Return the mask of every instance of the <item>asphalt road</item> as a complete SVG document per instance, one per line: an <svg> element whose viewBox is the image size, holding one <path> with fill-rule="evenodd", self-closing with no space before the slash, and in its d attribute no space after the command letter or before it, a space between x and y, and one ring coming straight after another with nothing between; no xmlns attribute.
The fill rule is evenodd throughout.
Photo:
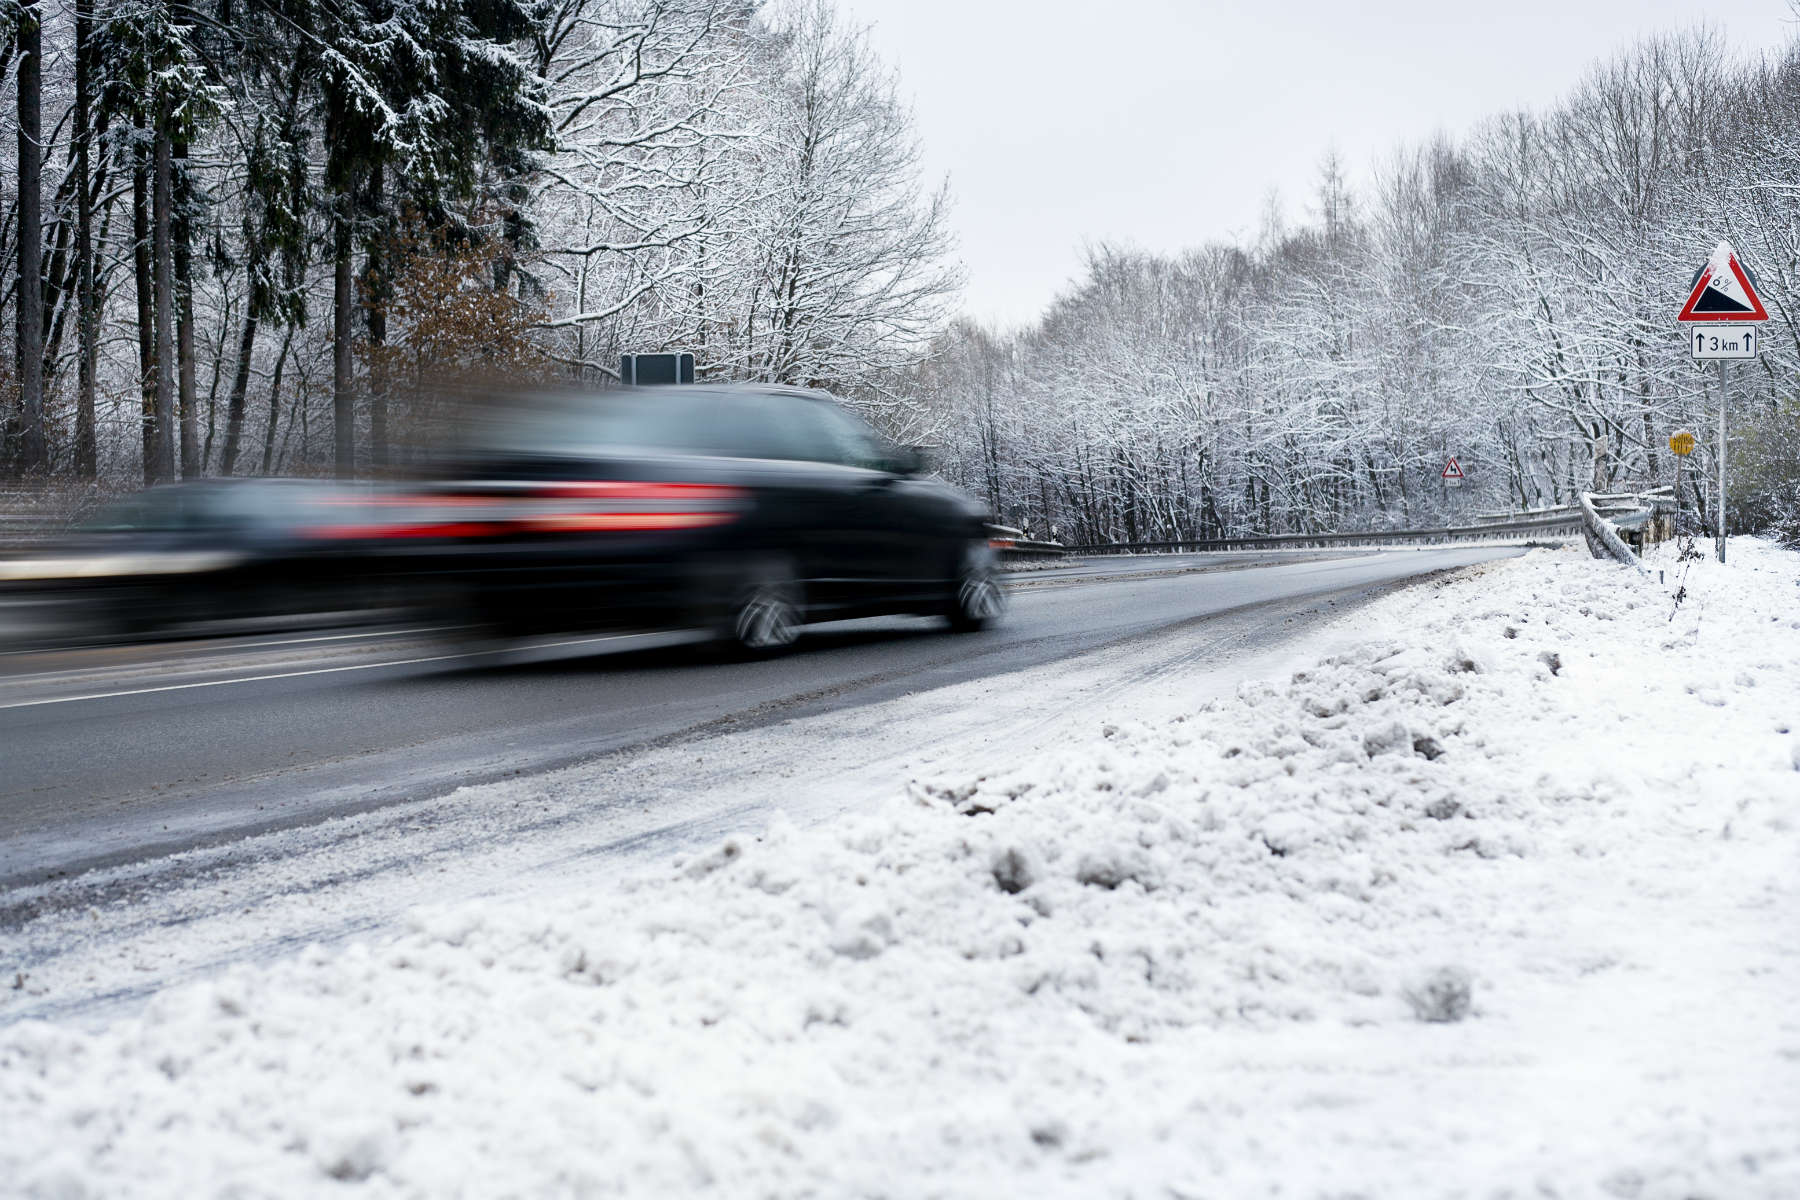
<svg viewBox="0 0 1800 1200"><path fill-rule="evenodd" d="M735 664L665 639L575 638L507 654L467 650L435 630L346 631L17 656L0 676L0 888L41 883L76 873L444 793L454 787L554 768L630 748L669 744L1080 657L1097 650L1161 636L1228 613L1267 613L1256 637L1279 641L1282 615L1331 596L1351 600L1416 576L1519 554L1516 548L1483 546L1346 554L1200 555L1104 560L1019 574L1012 584L1012 610L1001 628L976 635L952 636L922 618L848 622L811 629L793 653L770 661Z"/></svg>

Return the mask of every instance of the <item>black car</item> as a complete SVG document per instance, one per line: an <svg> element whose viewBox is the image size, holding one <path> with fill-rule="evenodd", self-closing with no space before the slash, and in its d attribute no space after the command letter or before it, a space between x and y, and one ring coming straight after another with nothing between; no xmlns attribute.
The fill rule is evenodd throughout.
<svg viewBox="0 0 1800 1200"><path fill-rule="evenodd" d="M972 498L922 473L918 454L889 444L825 393L780 387L702 385L535 395L490 406L473 417L443 480L400 503L367 537L389 542L392 569L459 596L465 614L486 628L517 637L578 630L705 628L756 652L785 647L806 622L895 613L939 615L957 630L976 630L998 618L1003 604L983 509Z"/></svg>

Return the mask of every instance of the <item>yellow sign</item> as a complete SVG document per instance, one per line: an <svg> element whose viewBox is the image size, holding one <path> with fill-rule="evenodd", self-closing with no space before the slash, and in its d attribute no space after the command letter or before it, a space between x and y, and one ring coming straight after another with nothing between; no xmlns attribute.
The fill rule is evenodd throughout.
<svg viewBox="0 0 1800 1200"><path fill-rule="evenodd" d="M1695 434L1687 431L1679 431L1670 437L1669 442L1670 449L1675 455L1684 457L1691 454L1696 444Z"/></svg>

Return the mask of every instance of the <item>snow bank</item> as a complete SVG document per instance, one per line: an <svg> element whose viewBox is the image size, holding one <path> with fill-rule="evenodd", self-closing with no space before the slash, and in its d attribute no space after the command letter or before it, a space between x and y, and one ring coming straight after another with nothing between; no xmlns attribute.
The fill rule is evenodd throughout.
<svg viewBox="0 0 1800 1200"><path fill-rule="evenodd" d="M1800 556L1738 542L1730 569L1700 561L1666 586L1573 554L1542 553L1419 587L1356 613L1344 644L1311 668L1167 722L1097 721L1091 744L982 776L917 780L864 815L804 830L783 822L639 877L516 902L419 911L407 936L163 992L142 1016L93 1033L28 1021L0 1034L0 1189L35 1195L545 1195L930 1196L1800 1196L1800 833Z"/></svg>

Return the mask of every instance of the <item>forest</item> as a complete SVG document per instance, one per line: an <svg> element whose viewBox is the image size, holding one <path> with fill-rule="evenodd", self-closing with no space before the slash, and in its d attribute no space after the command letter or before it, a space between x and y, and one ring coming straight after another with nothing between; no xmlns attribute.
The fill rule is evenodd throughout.
<svg viewBox="0 0 1800 1200"><path fill-rule="evenodd" d="M1089 542L1411 526L1674 482L1668 435L1684 427L1699 436L1686 479L1711 470L1719 452L1717 376L1692 364L1672 317L1716 241L1735 244L1771 312L1760 359L1734 367L1730 398L1731 524L1800 534L1800 99L1800 50L1741 60L1707 27L1621 47L1544 111L1495 114L1470 131L1392 150L1361 187L1329 156L1297 222L1275 201L1252 243L1209 242L1202 228L1180 255L1096 243L1079 277L1025 329L991 329L959 316L961 280L946 184L926 177L902 82L829 0L498 0L440 5L407 0L0 0L0 244L0 313L16 344L0 361L0 473L13 480L111 491L174 478L261 473L373 476L402 468L445 391L475 379L615 385L620 352L693 350L703 378L820 386L845 397L897 440L930 447L939 472L985 497L999 520L1039 536ZM1439 473L1454 454L1470 486L1448 492ZM1707 492L1688 487L1689 500L1711 521Z"/></svg>
<svg viewBox="0 0 1800 1200"><path fill-rule="evenodd" d="M5 315L18 340L0 384L6 466L13 476L148 482L249 472L376 474L397 465L442 388L495 379L616 382L620 351L694 350L707 378L817 383L875 400L894 394L882 381L921 361L961 285L945 222L947 196L922 184L916 142L894 78L824 0L772 10L734 0L494 0L449 4L395 0L222 0L205 6L146 0L7 1L0 14L9 107L0 237Z"/></svg>
<svg viewBox="0 0 1800 1200"><path fill-rule="evenodd" d="M1750 269L1771 316L1758 360L1733 365L1729 387L1731 527L1776 530L1800 541L1800 322L1800 50L1753 62L1732 61L1716 31L1702 30L1640 42L1597 64L1548 112L1496 114L1464 137L1399 148L1377 165L1368 194L1353 194L1342 163L1326 158L1304 224L1289 228L1273 204L1254 245L1208 244L1173 257L1110 244L1090 247L1083 278L1026 331L996 331L963 322L945 333L917 374L917 393L939 416L953 477L986 495L1008 523L1078 543L1401 527L1569 503L1578 490L1621 491L1675 483L1669 435L1684 428L1698 435L1681 491L1709 523L1716 505L1695 478L1714 472L1718 450L1718 374L1692 362L1675 316L1717 241L1728 238ZM1454 455L1469 479L1462 491L1446 490L1441 472Z"/></svg>

